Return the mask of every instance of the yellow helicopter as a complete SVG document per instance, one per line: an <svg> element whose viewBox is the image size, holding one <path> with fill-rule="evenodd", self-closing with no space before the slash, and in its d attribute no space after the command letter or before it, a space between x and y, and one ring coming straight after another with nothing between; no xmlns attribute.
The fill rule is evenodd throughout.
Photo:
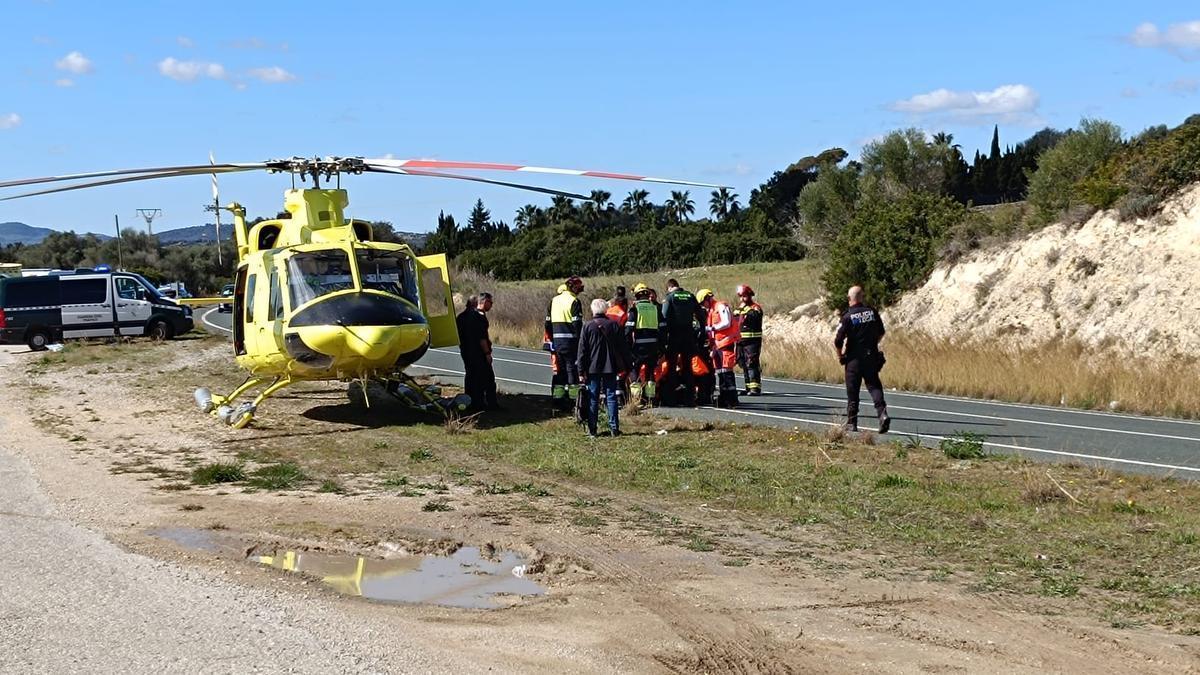
<svg viewBox="0 0 1200 675"><path fill-rule="evenodd" d="M236 202L216 209L232 212L237 255L233 302L233 347L236 363L250 374L228 395L214 394L205 389L195 390L196 405L237 429L248 425L265 399L295 382L326 380L361 382L365 399L367 381L376 381L409 405L451 413L468 407L468 397L441 398L435 388L422 388L402 371L431 349L459 344L445 254L417 255L408 245L376 241L369 223L344 217L349 195L339 186L342 174L386 173L466 180L586 200L587 196L543 187L444 172L449 169L526 172L714 187L707 183L617 173L492 163L433 160L364 159L360 157L294 158L253 163L222 163L104 171L0 182L0 189L65 181L76 183L0 198L0 201L135 181L212 174L216 200L216 175L257 170L291 174L292 188L284 193L284 208L290 217L259 222L248 228L245 208ZM312 180L313 188L296 189L296 179ZM257 389L257 395L239 404L237 400Z"/></svg>

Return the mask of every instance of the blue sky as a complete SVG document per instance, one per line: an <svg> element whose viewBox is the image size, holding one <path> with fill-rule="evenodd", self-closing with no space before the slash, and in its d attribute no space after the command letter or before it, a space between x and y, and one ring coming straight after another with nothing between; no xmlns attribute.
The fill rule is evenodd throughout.
<svg viewBox="0 0 1200 675"><path fill-rule="evenodd" d="M989 143L993 123L1000 123L1002 143L1015 143L1045 125L1067 128L1086 115L1112 119L1130 134L1155 123L1177 124L1200 107L1200 8L1185 2L1026 2L708 3L603 2L311 3L302 2L113 3L5 0L6 34L0 49L0 151L3 179L115 168L205 162L211 149L219 161L255 161L294 155L364 155L510 162L677 177L733 185L743 198L774 171L832 145L852 151L888 130L905 126L952 132L968 156ZM60 229L110 232L114 213L132 227L136 208L163 208L155 230L205 223L208 177L146 182L0 203L0 218ZM440 209L464 219L477 196L509 223L517 206L550 198L496 187L428 178L371 176L347 179L354 217L392 221L401 230L429 231ZM251 215L274 215L287 178L244 173L221 178L222 198L246 203ZM605 188L620 198L639 184L550 177L540 183L582 192ZM692 189L700 211L707 207L705 190ZM655 202L670 188L650 187Z"/></svg>

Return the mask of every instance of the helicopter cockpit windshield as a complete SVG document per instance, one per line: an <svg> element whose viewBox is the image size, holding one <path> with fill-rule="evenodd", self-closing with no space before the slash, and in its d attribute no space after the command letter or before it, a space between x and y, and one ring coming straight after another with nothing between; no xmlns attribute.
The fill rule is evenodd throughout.
<svg viewBox="0 0 1200 675"><path fill-rule="evenodd" d="M288 285L292 308L298 308L306 303L328 294L344 290L354 290L355 284L347 252L339 248L317 252L296 254L287 259L288 271Z"/></svg>
<svg viewBox="0 0 1200 675"><path fill-rule="evenodd" d="M398 252L367 248L356 249L356 259L361 287L365 290L376 290L402 297L415 304L418 302L415 264L412 257Z"/></svg>

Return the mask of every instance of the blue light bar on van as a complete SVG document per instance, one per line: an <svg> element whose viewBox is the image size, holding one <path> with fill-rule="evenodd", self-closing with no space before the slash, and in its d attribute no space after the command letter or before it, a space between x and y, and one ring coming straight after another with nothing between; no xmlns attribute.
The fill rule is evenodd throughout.
<svg viewBox="0 0 1200 675"><path fill-rule="evenodd" d="M101 264L103 265L98 265L93 268L94 272L99 273L107 273L111 272L110 266L106 264Z"/></svg>

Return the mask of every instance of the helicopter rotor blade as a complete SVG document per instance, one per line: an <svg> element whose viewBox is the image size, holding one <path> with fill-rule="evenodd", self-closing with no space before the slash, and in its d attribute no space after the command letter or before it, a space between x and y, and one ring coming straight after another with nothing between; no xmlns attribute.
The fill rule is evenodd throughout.
<svg viewBox="0 0 1200 675"><path fill-rule="evenodd" d="M415 169L400 169L382 166L377 166L367 163L368 170L372 172L457 179L514 188L529 191L587 201L591 199L590 196L547 188L465 175Z"/></svg>
<svg viewBox="0 0 1200 675"><path fill-rule="evenodd" d="M25 179L0 182L0 188L5 188L26 185L114 176L141 174L165 174L175 172L202 169L206 172L213 168L228 170L242 170L263 169L267 168L267 163L257 162L255 163L232 163L197 165L189 165L134 169L123 169Z"/></svg>
<svg viewBox="0 0 1200 675"><path fill-rule="evenodd" d="M146 175L129 176L41 190L19 194L0 198L0 202L29 197L108 185L154 179L219 173L230 173L255 170L261 167L223 168L221 164L214 167L210 165L205 165L187 170L170 171Z"/></svg>
<svg viewBox="0 0 1200 675"><path fill-rule="evenodd" d="M403 169L430 169L434 170L449 169L509 171L601 178L716 188L730 187L687 180L598 171L582 170L495 163L460 161L415 159L393 160L389 159L364 159L365 164Z"/></svg>

